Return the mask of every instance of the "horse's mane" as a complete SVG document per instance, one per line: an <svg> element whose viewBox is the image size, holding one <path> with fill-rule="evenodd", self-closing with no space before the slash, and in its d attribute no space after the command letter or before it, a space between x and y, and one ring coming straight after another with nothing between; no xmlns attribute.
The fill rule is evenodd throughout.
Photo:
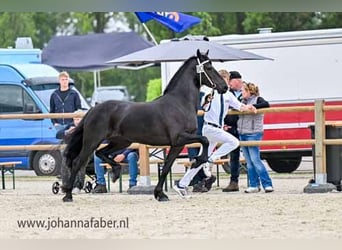
<svg viewBox="0 0 342 250"><path fill-rule="evenodd" d="M188 58L179 69L172 78L163 93L164 94L168 93L167 92L172 90L176 85L180 76L183 76L184 73L183 73L186 68L187 64L194 59L198 57L194 56L191 56L193 57Z"/></svg>

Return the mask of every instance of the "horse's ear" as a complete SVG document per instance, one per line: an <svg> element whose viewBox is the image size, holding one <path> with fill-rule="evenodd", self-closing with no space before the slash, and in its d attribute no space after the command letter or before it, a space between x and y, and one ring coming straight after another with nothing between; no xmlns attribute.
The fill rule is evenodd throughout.
<svg viewBox="0 0 342 250"><path fill-rule="evenodd" d="M200 58L201 58L202 55L201 54L200 50L198 48L197 50L197 57Z"/></svg>
<svg viewBox="0 0 342 250"><path fill-rule="evenodd" d="M209 50L210 49L208 49L205 54L208 58Z"/></svg>

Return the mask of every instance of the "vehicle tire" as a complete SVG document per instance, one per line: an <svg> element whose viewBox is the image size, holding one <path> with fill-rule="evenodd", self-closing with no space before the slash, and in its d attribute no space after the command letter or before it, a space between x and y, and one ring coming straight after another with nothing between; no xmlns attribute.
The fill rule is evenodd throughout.
<svg viewBox="0 0 342 250"><path fill-rule="evenodd" d="M296 170L299 166L301 162L302 157L300 156L296 156L294 157L289 157L285 159L283 158L267 158L266 160L270 168L274 171L278 173L290 173Z"/></svg>
<svg viewBox="0 0 342 250"><path fill-rule="evenodd" d="M33 168L37 176L50 176L57 175L59 172L61 165L62 161L62 157L60 151L37 151L34 156L33 161Z"/></svg>
<svg viewBox="0 0 342 250"><path fill-rule="evenodd" d="M89 181L87 181L85 185L84 189L86 193L90 193L93 189L93 186L91 182Z"/></svg>
<svg viewBox="0 0 342 250"><path fill-rule="evenodd" d="M54 182L52 186L52 193L54 194L58 194L59 190L60 190L60 186L59 182Z"/></svg>

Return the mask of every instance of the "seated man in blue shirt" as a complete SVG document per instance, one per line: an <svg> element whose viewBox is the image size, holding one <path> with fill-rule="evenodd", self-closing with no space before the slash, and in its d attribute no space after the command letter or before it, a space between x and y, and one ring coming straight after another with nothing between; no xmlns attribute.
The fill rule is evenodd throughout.
<svg viewBox="0 0 342 250"><path fill-rule="evenodd" d="M130 178L129 181L129 188L130 188L137 185L138 165L138 151L133 149L127 149L120 150L109 154L110 156L117 165L118 166L111 166L115 168L115 167L120 166L120 162L128 163L129 173ZM95 155L94 160L95 169L96 177L96 185L92 192L95 193L107 193L106 182L104 177L105 173L104 167L99 164L102 162L100 158ZM114 175L112 181L115 182L116 180Z"/></svg>

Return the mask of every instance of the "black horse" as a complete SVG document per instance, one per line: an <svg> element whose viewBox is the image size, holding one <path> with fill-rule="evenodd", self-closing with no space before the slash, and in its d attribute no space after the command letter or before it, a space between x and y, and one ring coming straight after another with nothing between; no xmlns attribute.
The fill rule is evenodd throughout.
<svg viewBox="0 0 342 250"><path fill-rule="evenodd" d="M174 161L186 144L198 142L203 146L202 154L198 156L193 167L197 167L208 160L208 138L196 134L197 128L197 107L199 99L199 88L203 84L216 89L220 93L226 92L228 88L225 82L214 68L208 56L208 50L204 55L197 49L197 55L188 59L176 73L169 83L162 96L151 102L145 103L139 103L120 101L109 101L99 104L90 110L75 129L65 150L66 164L71 170L71 174L68 183L64 189L65 194L62 201L72 201L72 184L78 171L87 165L88 158L104 140L109 144L96 152L97 156L108 162L112 161L105 152L119 150L127 147L134 142L156 146L169 145L170 149L165 162L160 179L154 191L155 198L159 201L168 201L167 195L163 193L162 188L166 178Z"/></svg>

